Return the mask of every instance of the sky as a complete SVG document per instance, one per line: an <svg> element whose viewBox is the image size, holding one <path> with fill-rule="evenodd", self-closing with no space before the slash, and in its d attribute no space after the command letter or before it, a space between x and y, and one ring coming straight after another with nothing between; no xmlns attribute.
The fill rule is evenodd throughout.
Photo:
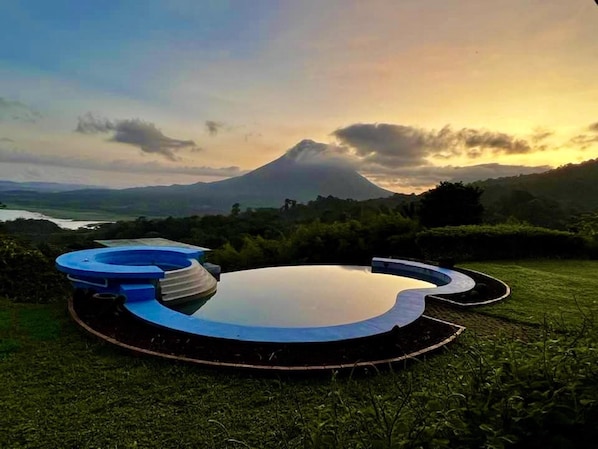
<svg viewBox="0 0 598 449"><path fill-rule="evenodd" d="M5 0L0 7L0 179L16 181L48 181L120 187L208 182L240 175L278 158L305 138L327 145L317 157L350 165L379 186L401 193L422 192L445 180L462 181L531 173L598 157L598 6L594 0L327 0L139 0L121 1Z"/></svg>

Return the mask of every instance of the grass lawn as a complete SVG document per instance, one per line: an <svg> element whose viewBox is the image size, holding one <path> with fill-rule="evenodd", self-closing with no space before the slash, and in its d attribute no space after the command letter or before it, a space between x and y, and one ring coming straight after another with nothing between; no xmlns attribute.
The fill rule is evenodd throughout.
<svg viewBox="0 0 598 449"><path fill-rule="evenodd" d="M447 312L447 319L463 318L469 330L445 352L411 364L405 369L371 373L354 377L329 374L315 378L258 377L243 373L221 372L159 360L135 357L83 334L67 316L65 304L38 305L13 303L0 298L0 448L147 448L338 447L431 447L531 447L517 425L535 426L534 421L527 421L535 403L545 404L534 420L552 416L544 398L528 404L529 391L559 391L565 406L568 378L581 372L596 385L596 355L579 350L575 360L566 357L570 341L556 333L548 338L538 326L546 317L570 330L584 321L579 309L588 314L598 312L594 293L598 291L598 261L521 261L470 264L466 267L489 273L511 284L513 297L502 304L463 312ZM590 416L585 408L583 417L567 412L568 425L578 436L581 419ZM503 428L505 403L515 418L511 427ZM584 337L583 348L593 348L594 336L591 329ZM594 405L576 390L576 404ZM533 435L539 446L545 443L539 430ZM557 431L559 423L546 426L548 431ZM540 354L549 366L536 363ZM525 335L525 342L518 341L519 335ZM432 311L442 315L442 307ZM562 367L553 373L552 366Z"/></svg>
<svg viewBox="0 0 598 449"><path fill-rule="evenodd" d="M492 316L505 318L518 323L540 324L546 319L555 324L568 326L578 324L582 314L598 317L598 261L580 260L523 260L507 263L503 262L473 263L463 265L468 268L484 272L505 281L512 289L512 298L502 303L480 308L479 312Z"/></svg>

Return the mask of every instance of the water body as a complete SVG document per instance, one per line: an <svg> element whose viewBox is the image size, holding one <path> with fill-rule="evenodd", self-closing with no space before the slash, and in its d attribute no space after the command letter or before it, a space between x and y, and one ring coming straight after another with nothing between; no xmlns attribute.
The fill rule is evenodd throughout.
<svg viewBox="0 0 598 449"><path fill-rule="evenodd" d="M366 320L382 314L392 308L400 291L413 288L435 288L434 284L416 279L380 273L372 273L370 267L358 266L312 266L275 267L241 271L222 274L216 294L191 315L195 317L212 321L231 324L268 327L309 327L341 325Z"/></svg>
<svg viewBox="0 0 598 449"><path fill-rule="evenodd" d="M41 213L23 210L5 209L0 209L0 222L15 220L19 218L28 219L47 220L52 222L64 229L74 230L83 227L96 224L106 223L110 221L87 221L67 219L56 218L45 215Z"/></svg>

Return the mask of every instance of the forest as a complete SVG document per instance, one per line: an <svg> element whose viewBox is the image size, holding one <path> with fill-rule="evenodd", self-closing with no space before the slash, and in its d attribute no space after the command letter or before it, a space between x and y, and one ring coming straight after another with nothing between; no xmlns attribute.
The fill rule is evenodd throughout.
<svg viewBox="0 0 598 449"><path fill-rule="evenodd" d="M587 258L596 256L598 224L598 213L587 213L565 216L550 214L556 210L547 203L543 207L549 220L526 220L522 212L529 213L529 206L521 207L521 197L532 199L532 194L520 192L500 211L485 208L481 200L483 191L480 187L458 183L444 183L411 201L391 197L386 199L359 201L320 196L305 205L289 198L278 208L248 208L242 212L239 203L233 204L229 214L158 218L139 217L133 220L102 224L89 229L70 231L62 230L51 222L40 220L19 220L3 223L0 230L30 242L52 258L65 251L97 246L93 240L153 237L161 237L210 248L209 261L222 265L224 271L282 264L325 263L368 264L373 256L394 256L427 260L451 259L455 262L532 257ZM559 224L553 223L555 217L559 217Z"/></svg>

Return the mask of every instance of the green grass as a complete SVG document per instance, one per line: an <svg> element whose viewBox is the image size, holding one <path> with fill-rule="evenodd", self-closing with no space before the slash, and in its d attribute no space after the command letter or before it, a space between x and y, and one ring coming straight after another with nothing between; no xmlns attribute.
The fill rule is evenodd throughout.
<svg viewBox="0 0 598 449"><path fill-rule="evenodd" d="M565 326L578 324L583 314L598 318L598 261L580 260L524 260L513 262L466 263L464 267L484 272L505 281L512 289L512 298L502 303L478 309L480 312L493 316L505 318L517 322L531 324L541 324L545 319Z"/></svg>
<svg viewBox="0 0 598 449"><path fill-rule="evenodd" d="M528 397L527 390L556 391L548 396L562 398L559 407L569 406L566 386L558 383L572 375L596 367L594 353L578 351L575 360L567 358L568 336L553 335L526 343L500 337L502 322L509 333L513 325L525 329L547 316L560 318L556 305L568 311L567 324L579 324L583 321L573 297L583 310L596 310L592 292L598 291L594 275L598 270L598 262L555 262L531 261L469 264L471 268L487 272L512 283L514 297L503 304L468 313L470 331L444 353L413 364L406 369L354 377L326 375L315 378L256 377L245 373L221 372L165 361L136 357L87 336L68 317L65 304L16 304L0 298L0 448L205 448L411 447L411 442L418 447L509 447L508 439L523 438L522 433L502 429L505 403L511 407L515 425L535 426L529 416L542 404L536 420L551 415L545 398L519 408L517 396ZM475 326L482 328L491 319L494 335L479 337ZM550 360L549 366L561 366L563 370L546 370L538 360ZM576 391L576 401L591 405L586 396ZM593 340L583 340L583 348L592 348ZM558 422L545 427L560 432ZM510 384L507 369L518 382ZM587 375L597 385L595 371ZM579 418L573 410L566 419ZM540 430L536 439L542 443Z"/></svg>

